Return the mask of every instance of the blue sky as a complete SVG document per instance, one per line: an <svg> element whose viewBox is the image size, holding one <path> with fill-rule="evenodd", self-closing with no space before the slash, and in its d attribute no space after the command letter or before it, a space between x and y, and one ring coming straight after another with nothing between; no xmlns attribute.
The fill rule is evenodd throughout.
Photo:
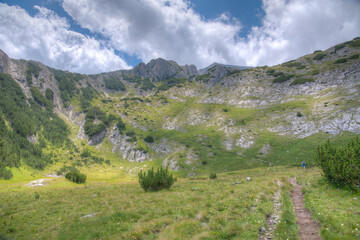
<svg viewBox="0 0 360 240"><path fill-rule="evenodd" d="M215 62L229 64L255 66L276 64L296 58L318 49L325 49L340 42L348 40L360 35L360 2L356 0L339 1L335 0L221 0L133 0L106 0L102 1L90 0L37 0L33 1L8 0L0 2L0 48L13 58L34 59L50 66L66 70L84 73L95 73L130 68L142 61L146 63L152 59L160 57L176 61L180 64L195 64L199 69Z"/></svg>

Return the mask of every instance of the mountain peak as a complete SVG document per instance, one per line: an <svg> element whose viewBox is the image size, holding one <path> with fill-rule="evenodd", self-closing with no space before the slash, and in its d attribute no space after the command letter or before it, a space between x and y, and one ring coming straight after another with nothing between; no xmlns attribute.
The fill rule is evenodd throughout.
<svg viewBox="0 0 360 240"><path fill-rule="evenodd" d="M147 77L151 78L156 81L161 81L171 77L176 78L187 78L192 75L196 75L197 71L196 66L192 65L179 66L175 61L170 60L166 60L162 58L158 58L156 59L152 59L149 63L145 64L146 63L141 63L134 67L130 72L131 73L143 77Z"/></svg>

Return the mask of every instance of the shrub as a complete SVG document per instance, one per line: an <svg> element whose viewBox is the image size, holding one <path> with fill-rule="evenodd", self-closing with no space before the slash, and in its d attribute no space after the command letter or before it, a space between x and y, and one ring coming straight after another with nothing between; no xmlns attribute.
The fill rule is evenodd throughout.
<svg viewBox="0 0 360 240"><path fill-rule="evenodd" d="M54 94L52 90L48 88L45 90L45 95L47 99L52 101L54 96Z"/></svg>
<svg viewBox="0 0 360 240"><path fill-rule="evenodd" d="M106 126L102 122L98 124L95 124L87 120L86 121L84 127L85 132L90 138L96 135L98 135L106 129Z"/></svg>
<svg viewBox="0 0 360 240"><path fill-rule="evenodd" d="M304 115L300 112L297 112L297 117L302 117Z"/></svg>
<svg viewBox="0 0 360 240"><path fill-rule="evenodd" d="M356 48L356 47L360 47L360 39L359 38L355 38L353 39L355 40L351 41L350 46Z"/></svg>
<svg viewBox="0 0 360 240"><path fill-rule="evenodd" d="M317 75L321 72L318 70L313 70L308 73L310 75Z"/></svg>
<svg viewBox="0 0 360 240"><path fill-rule="evenodd" d="M291 74L287 75L289 74L286 74L282 75L278 77L273 80L273 83L281 83L286 81L292 78L294 75Z"/></svg>
<svg viewBox="0 0 360 240"><path fill-rule="evenodd" d="M117 124L116 125L120 133L124 130L126 130L126 126L124 122L123 123L122 119L119 119Z"/></svg>
<svg viewBox="0 0 360 240"><path fill-rule="evenodd" d="M290 85L290 86L294 85L303 84L309 82L314 82L314 80L310 78L297 78L299 79L295 79Z"/></svg>
<svg viewBox="0 0 360 240"><path fill-rule="evenodd" d="M276 71L273 69L268 69L266 72L267 74L271 75Z"/></svg>
<svg viewBox="0 0 360 240"><path fill-rule="evenodd" d="M85 149L80 155L81 158L84 158L91 157L91 152L87 149Z"/></svg>
<svg viewBox="0 0 360 240"><path fill-rule="evenodd" d="M345 47L346 44L338 44L340 45L336 45L335 48L335 52Z"/></svg>
<svg viewBox="0 0 360 240"><path fill-rule="evenodd" d="M355 54L351 56L347 59L355 59L359 58L359 54Z"/></svg>
<svg viewBox="0 0 360 240"><path fill-rule="evenodd" d="M155 85L151 82L149 78L144 78L142 81L141 89L145 91L154 89L155 87L156 89L156 85Z"/></svg>
<svg viewBox="0 0 360 240"><path fill-rule="evenodd" d="M298 69L302 69L306 67L299 62L295 62L297 61L293 60L282 64L282 66L288 67L291 68L289 67L294 67Z"/></svg>
<svg viewBox="0 0 360 240"><path fill-rule="evenodd" d="M35 199L39 199L40 198L40 194L37 192L35 192L34 195Z"/></svg>
<svg viewBox="0 0 360 240"><path fill-rule="evenodd" d="M353 189L359 190L360 180L360 143L359 138L355 138L357 139L350 141L347 146L342 147L338 147L332 144L331 144L329 140L323 145L318 146L316 150L316 154L315 158L316 162L320 167L323 171L325 176L334 183L340 184L344 184L349 186Z"/></svg>
<svg viewBox="0 0 360 240"><path fill-rule="evenodd" d="M312 59L314 60L318 60L318 61L323 59L323 58L327 55L323 53L320 53L316 54L316 56Z"/></svg>
<svg viewBox="0 0 360 240"><path fill-rule="evenodd" d="M8 180L12 178L13 176L12 172L8 169L7 169L4 167L0 167L0 179L3 179Z"/></svg>
<svg viewBox="0 0 360 240"><path fill-rule="evenodd" d="M170 172L169 174L168 168L163 168L161 167L155 172L153 168L147 171L149 172L146 173L141 171L138 176L139 176L139 183L142 188L146 191L159 191L163 189L168 189L173 185L176 180Z"/></svg>
<svg viewBox="0 0 360 240"><path fill-rule="evenodd" d="M207 160L202 160L202 164L205 165L208 163Z"/></svg>
<svg viewBox="0 0 360 240"><path fill-rule="evenodd" d="M216 173L210 173L209 178L212 179L216 179L217 177Z"/></svg>
<svg viewBox="0 0 360 240"><path fill-rule="evenodd" d="M277 77L284 75L284 73L282 72L273 72L275 73L271 74L272 76Z"/></svg>
<svg viewBox="0 0 360 240"><path fill-rule="evenodd" d="M333 63L338 64L347 62L347 59L346 58L342 58L337 60Z"/></svg>
<svg viewBox="0 0 360 240"><path fill-rule="evenodd" d="M153 143L154 141L154 137L150 135L146 137L145 137L144 141L148 142L149 143Z"/></svg>
<svg viewBox="0 0 360 240"><path fill-rule="evenodd" d="M84 183L85 183L86 179L86 175L75 171L70 171L72 172L68 172L65 174L65 178L71 181L79 184Z"/></svg>
<svg viewBox="0 0 360 240"><path fill-rule="evenodd" d="M42 106L45 106L49 104L47 98L41 94L41 92L36 87L32 87L31 86L30 91L35 101Z"/></svg>
<svg viewBox="0 0 360 240"><path fill-rule="evenodd" d="M120 78L115 76L111 76L104 79L105 87L106 88L110 90L114 90L117 91L121 90L122 91L126 91L126 89L125 85L121 82Z"/></svg>

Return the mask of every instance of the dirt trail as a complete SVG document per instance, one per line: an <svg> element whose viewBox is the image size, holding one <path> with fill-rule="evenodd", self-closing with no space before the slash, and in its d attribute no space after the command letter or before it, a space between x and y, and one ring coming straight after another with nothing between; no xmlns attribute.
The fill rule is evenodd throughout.
<svg viewBox="0 0 360 240"><path fill-rule="evenodd" d="M319 225L312 219L310 211L304 208L304 200L302 192L302 187L301 185L296 183L296 178L292 178L289 180L293 187L294 187L291 193L291 195L294 207L296 218L297 216L297 223L299 226L299 235L302 240L321 240L321 237L319 235Z"/></svg>

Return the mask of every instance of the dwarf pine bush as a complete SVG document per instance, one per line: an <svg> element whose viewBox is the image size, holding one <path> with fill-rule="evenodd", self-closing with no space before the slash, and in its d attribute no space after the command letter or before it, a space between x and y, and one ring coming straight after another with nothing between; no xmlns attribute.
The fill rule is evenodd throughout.
<svg viewBox="0 0 360 240"><path fill-rule="evenodd" d="M216 173L210 173L209 178L212 179L216 179L217 177Z"/></svg>
<svg viewBox="0 0 360 240"><path fill-rule="evenodd" d="M79 184L81 183L85 183L86 179L86 175L84 174L78 173L80 172L70 171L72 172L68 172L65 174L65 178L69 180Z"/></svg>
<svg viewBox="0 0 360 240"><path fill-rule="evenodd" d="M335 183L347 185L354 189L359 190L360 180L360 142L359 138L354 139L347 145L343 147L337 147L331 144L329 140L323 145L318 146L316 153L316 159L315 159L317 163L323 171L325 176L331 181Z"/></svg>
<svg viewBox="0 0 360 240"><path fill-rule="evenodd" d="M161 167L155 171L154 170L153 168L147 171L149 172L146 173L141 171L138 176L139 176L139 182L141 187L146 191L159 191L163 189L168 189L173 185L176 180L173 176L168 170L168 168L165 168Z"/></svg>

